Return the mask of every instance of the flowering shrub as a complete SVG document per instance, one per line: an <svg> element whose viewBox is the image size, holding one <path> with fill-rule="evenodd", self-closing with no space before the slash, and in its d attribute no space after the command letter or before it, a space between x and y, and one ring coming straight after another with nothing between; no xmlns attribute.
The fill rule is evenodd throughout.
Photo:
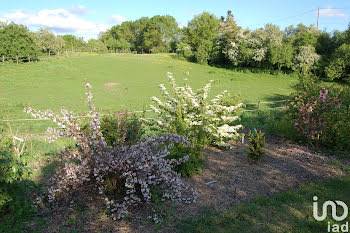
<svg viewBox="0 0 350 233"><path fill-rule="evenodd" d="M302 46L299 50L299 51L295 58L294 67L295 70L298 70L304 73L306 73L310 70L313 65L317 63L320 58L320 54L319 56L315 51L314 47L310 46Z"/></svg>
<svg viewBox="0 0 350 233"><path fill-rule="evenodd" d="M212 144L220 146L228 146L227 141L240 137L240 134L237 132L243 125L233 125L233 122L238 119L235 112L244 105L240 103L232 106L224 106L221 102L228 93L226 90L210 101L207 100L208 94L213 82L212 80L202 88L194 92L186 81L184 87L178 87L172 74L168 72L168 76L172 90L173 95L171 95L162 83L160 86L165 102L156 97L152 97L152 101L158 106L151 105L149 106L152 111L157 114L157 118L150 119L145 121L163 131L175 133L193 138L195 144L205 145L206 144Z"/></svg>
<svg viewBox="0 0 350 233"><path fill-rule="evenodd" d="M327 88L323 88L319 91L319 95L318 97L311 95L311 96L306 92L302 95L297 96L294 100L290 102L290 105L296 114L294 122L294 127L306 137L312 141L319 141L320 137L324 132L324 128L328 123L325 119L325 113L332 111L336 108L338 108L341 102L333 98L329 98Z"/></svg>
<svg viewBox="0 0 350 233"><path fill-rule="evenodd" d="M67 200L84 187L94 187L97 193L104 199L113 219L121 218L134 206L142 202L151 202L151 188L155 187L161 191L161 199L180 200L188 203L196 201L197 193L188 186L183 183L179 174L171 169L187 160L188 155L178 160L174 159L166 160L165 157L169 154L169 150L176 144L191 145L185 137L173 134L167 134L152 138L147 138L134 145L120 144L108 145L101 131L100 114L95 111L95 107L92 103L91 85L87 82L87 104L90 109L89 116L89 130L83 130L77 116L72 112L61 110L62 116L57 115L49 110L43 112L26 107L25 111L35 117L51 119L64 129L62 130L49 128L47 132L51 133L49 140L53 141L63 136L74 139L77 145L77 149L64 149L60 152L62 156L64 164L56 171L56 175L50 179L50 185L48 191L48 198L51 203L60 199Z"/></svg>

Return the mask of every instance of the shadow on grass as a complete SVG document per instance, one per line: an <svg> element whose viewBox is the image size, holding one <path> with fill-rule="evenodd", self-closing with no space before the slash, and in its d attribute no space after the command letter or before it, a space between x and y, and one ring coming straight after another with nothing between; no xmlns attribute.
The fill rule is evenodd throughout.
<svg viewBox="0 0 350 233"><path fill-rule="evenodd" d="M220 212L215 212L208 209L204 209L200 218L190 217L184 220L178 225L178 229L182 232L270 232L327 232L327 222L344 224L344 222L336 222L332 219L327 217L327 219L321 222L314 220L312 210L313 196L318 196L320 204L327 200L341 200L346 203L350 203L350 197L348 194L350 191L350 176L347 177L337 178L304 185L301 188L283 193L277 194L271 197L266 197L256 196L253 200L243 202L237 206Z"/></svg>
<svg viewBox="0 0 350 233"><path fill-rule="evenodd" d="M40 214L37 208L32 205L34 200L38 197L43 195L45 189L45 185L48 179L53 176L55 168L58 166L59 162L54 160L47 163L42 167L40 169L40 177L34 181L31 176L25 175L25 179L6 184L8 183L0 183L0 232L40 232L46 222L46 220L40 217ZM47 156L53 157L58 153L48 152L41 159L47 158Z"/></svg>

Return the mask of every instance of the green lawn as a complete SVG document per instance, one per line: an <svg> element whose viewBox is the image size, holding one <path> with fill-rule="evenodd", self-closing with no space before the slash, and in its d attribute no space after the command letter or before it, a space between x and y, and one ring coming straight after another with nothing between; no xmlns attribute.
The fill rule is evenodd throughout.
<svg viewBox="0 0 350 233"><path fill-rule="evenodd" d="M105 111L128 110L143 110L150 102L150 96L155 95L160 96L158 85L167 82L166 72L172 72L177 80L181 83L185 72L190 72L190 82L194 88L198 88L205 84L211 79L218 80L211 93L215 94L227 88L232 94L241 94L242 101L246 103L282 99L293 91L292 86L297 82L296 78L286 75L275 75L238 72L177 60L167 54L145 55L121 54L108 54L106 55L84 56L59 59L47 59L39 62L16 65L10 65L0 66L0 107L2 114L9 113L9 119L30 117L23 113L23 107L27 105L43 110L49 108L55 111L65 108L76 111L82 111L86 109L84 105L85 98L83 93L85 92L83 79L86 78L92 83L96 106ZM37 122L26 122L25 129L29 127L32 132L42 132L48 124L47 122ZM106 83L116 83L116 86L106 86Z"/></svg>

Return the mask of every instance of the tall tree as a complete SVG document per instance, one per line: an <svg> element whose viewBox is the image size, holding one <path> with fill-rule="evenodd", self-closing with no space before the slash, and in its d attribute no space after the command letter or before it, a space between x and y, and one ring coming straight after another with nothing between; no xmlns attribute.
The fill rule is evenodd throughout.
<svg viewBox="0 0 350 233"><path fill-rule="evenodd" d="M48 53L49 57L50 56L52 52L56 52L57 48L57 43L56 36L48 29L43 29L41 28L40 30L36 32L37 42L38 46L43 52Z"/></svg>
<svg viewBox="0 0 350 233"><path fill-rule="evenodd" d="M214 51L214 44L218 37L218 30L220 21L215 15L205 12L199 15L192 19L189 23L184 36L184 41L190 44L195 54L197 60L201 63L207 63L212 56Z"/></svg>
<svg viewBox="0 0 350 233"><path fill-rule="evenodd" d="M24 26L11 23L1 28L0 29L0 56L15 58L17 65L19 61L19 57L23 57L28 59L29 61L33 58L37 56L38 50L36 44L34 35Z"/></svg>
<svg viewBox="0 0 350 233"><path fill-rule="evenodd" d="M178 25L174 17L170 16L162 16L158 15L151 18L146 28L144 35L144 39L145 49L154 52L169 52L171 46L171 42L175 41L180 30L179 31Z"/></svg>
<svg viewBox="0 0 350 233"><path fill-rule="evenodd" d="M81 36L80 38L79 38L73 35L68 35L70 34L61 36L65 42L65 47L67 50L71 50L73 52L78 50L82 50L85 47L86 43Z"/></svg>

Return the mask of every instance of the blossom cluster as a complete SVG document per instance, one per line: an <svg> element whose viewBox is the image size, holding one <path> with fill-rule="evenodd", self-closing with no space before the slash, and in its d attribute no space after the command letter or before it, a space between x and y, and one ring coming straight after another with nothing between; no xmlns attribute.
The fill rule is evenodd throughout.
<svg viewBox="0 0 350 233"><path fill-rule="evenodd" d="M319 96L310 96L306 93L303 95L296 96L294 100L290 102L291 107L295 110L296 116L294 122L294 126L298 131L303 133L306 137L312 140L318 140L323 133L323 129L328 123L326 119L324 119L323 114L335 108L338 108L341 102L329 97L327 88L322 88L319 92Z"/></svg>
<svg viewBox="0 0 350 233"><path fill-rule="evenodd" d="M183 87L178 87L172 74L168 72L168 76L172 91L172 96L163 83L160 87L165 102L154 96L151 98L155 105L150 105L149 107L153 112L157 114L156 118L144 120L150 124L155 126L160 130L177 133L199 140L200 135L205 138L209 139L209 143L221 146L228 146L227 141L237 138L241 135L237 132L243 125L233 125L233 122L237 120L236 111L244 105L242 103L231 106L222 105L221 101L229 93L225 90L210 101L208 100L208 94L214 81L212 80L202 88L201 88L194 92L188 84L186 79ZM178 127L180 125L183 127L180 133Z"/></svg>
<svg viewBox="0 0 350 233"><path fill-rule="evenodd" d="M63 165L57 169L55 176L50 179L48 191L48 201L53 202L63 199L67 200L71 199L75 192L81 191L85 187L93 187L98 194L105 202L106 206L109 210L113 219L119 219L126 215L132 207L141 203L147 203L151 201L151 191L153 187L161 191L161 199L179 200L188 203L196 202L197 194L192 188L182 182L180 174L174 172L173 167L185 162L189 156L178 159L165 159L174 144L182 144L186 146L191 146L186 137L173 134L166 134L144 140L132 145L122 144L108 146L101 130L100 115L95 111L95 107L92 103L91 85L87 82L87 104L90 108L89 117L89 130L83 130L78 116L66 110L61 110L62 116L57 115L49 110L42 112L27 107L25 111L35 117L51 119L64 129L60 130L49 128L47 132L51 133L50 142L64 136L74 139L77 145L76 149L64 149L60 152L63 159Z"/></svg>

